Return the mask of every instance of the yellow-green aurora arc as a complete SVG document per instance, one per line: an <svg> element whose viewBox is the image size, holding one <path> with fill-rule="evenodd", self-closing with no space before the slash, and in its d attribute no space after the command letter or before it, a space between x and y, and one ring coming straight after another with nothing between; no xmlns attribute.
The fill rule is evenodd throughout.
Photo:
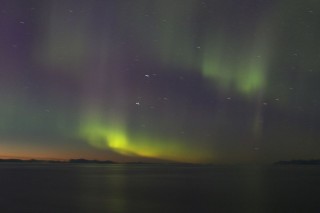
<svg viewBox="0 0 320 213"><path fill-rule="evenodd" d="M117 119L110 119L104 122L100 119L93 117L88 117L81 127L79 132L80 136L86 139L90 145L99 149L110 149L120 154L124 155L142 157L160 159L178 162L199 162L197 163L212 162L214 158L211 150L207 150L196 145L192 146L191 145L187 146L182 141L177 138L157 137L150 134L146 134L141 132L133 133L128 130L126 122L118 117Z"/></svg>

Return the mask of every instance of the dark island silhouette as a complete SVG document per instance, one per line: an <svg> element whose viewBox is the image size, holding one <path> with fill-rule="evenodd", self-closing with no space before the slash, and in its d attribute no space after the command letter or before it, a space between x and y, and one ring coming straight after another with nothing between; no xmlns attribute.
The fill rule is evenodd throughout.
<svg viewBox="0 0 320 213"><path fill-rule="evenodd" d="M310 160L297 160L281 161L275 162L274 165L320 165L320 159L312 159Z"/></svg>
<svg viewBox="0 0 320 213"><path fill-rule="evenodd" d="M59 160L50 160L30 159L20 159L16 158L2 159L0 157L0 163L44 163L63 164L128 164L132 165L139 164L165 164L163 163L145 162L141 161L127 162L117 162L109 160L92 160L80 158L80 159ZM168 164L182 164L191 165L190 163L165 163Z"/></svg>
<svg viewBox="0 0 320 213"><path fill-rule="evenodd" d="M12 158L14 159L0 159L0 163L59 163L63 164L63 163L84 164L111 164L118 163L113 161L107 160L97 160L79 159L61 160L46 160L28 159L29 160L18 159Z"/></svg>
<svg viewBox="0 0 320 213"><path fill-rule="evenodd" d="M71 163L80 163L84 164L82 163L91 164L112 164L116 163L116 162L108 160L96 160L80 159L70 159L70 160L66 162Z"/></svg>
<svg viewBox="0 0 320 213"><path fill-rule="evenodd" d="M145 162L141 161L125 162L117 162L109 160L94 160L79 158L79 159L59 160L51 160L31 159L7 158L3 159L1 159L0 157L0 164L3 163L22 163L20 164L27 163L50 164L121 164L136 165L151 164L155 165L156 164L177 165L196 165L192 163L174 162Z"/></svg>

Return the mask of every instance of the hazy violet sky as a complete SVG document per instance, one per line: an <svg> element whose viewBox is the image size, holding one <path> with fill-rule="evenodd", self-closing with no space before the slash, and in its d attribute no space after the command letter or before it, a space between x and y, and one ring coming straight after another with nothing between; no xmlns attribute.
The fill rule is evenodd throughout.
<svg viewBox="0 0 320 213"><path fill-rule="evenodd" d="M0 8L0 158L11 157L56 159L81 158L122 161L163 161L222 163L269 162L283 159L320 158L320 1L315 0L109 0L1 0Z"/></svg>

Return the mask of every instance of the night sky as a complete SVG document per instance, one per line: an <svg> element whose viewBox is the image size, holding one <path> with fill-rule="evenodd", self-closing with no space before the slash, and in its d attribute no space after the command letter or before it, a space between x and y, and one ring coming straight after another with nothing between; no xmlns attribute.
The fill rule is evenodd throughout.
<svg viewBox="0 0 320 213"><path fill-rule="evenodd" d="M213 163L262 163L283 160L320 158L320 1L315 0L100 0L0 0L0 158L12 157L54 159L82 158L121 161L167 161Z"/></svg>

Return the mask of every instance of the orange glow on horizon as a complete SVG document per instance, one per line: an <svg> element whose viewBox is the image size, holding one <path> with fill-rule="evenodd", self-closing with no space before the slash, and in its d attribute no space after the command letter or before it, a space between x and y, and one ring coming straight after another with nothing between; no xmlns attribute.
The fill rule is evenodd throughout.
<svg viewBox="0 0 320 213"><path fill-rule="evenodd" d="M82 150L78 151L64 149L54 148L49 149L46 147L22 145L16 146L18 145L8 145L11 143L6 143L5 145L0 143L0 159L17 159L28 160L32 159L41 160L49 160L66 161L70 159L79 159L81 158L91 160L108 160L116 162L135 162L139 161L146 162L163 162L163 160L157 159L148 158L144 158L137 156L125 156L115 153L108 153L104 151L91 149L92 150Z"/></svg>

